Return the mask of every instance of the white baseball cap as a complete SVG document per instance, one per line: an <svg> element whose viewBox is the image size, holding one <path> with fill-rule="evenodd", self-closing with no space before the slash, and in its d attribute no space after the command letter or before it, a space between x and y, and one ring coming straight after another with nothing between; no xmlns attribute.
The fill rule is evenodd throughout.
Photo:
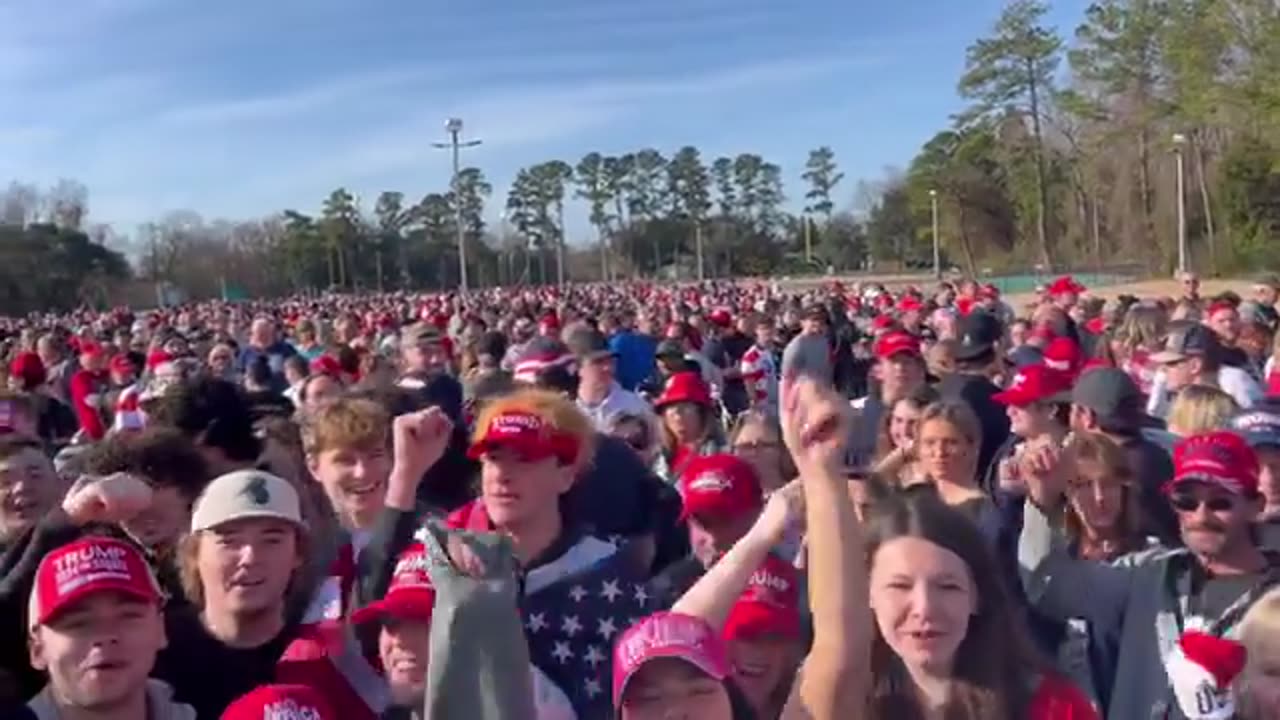
<svg viewBox="0 0 1280 720"><path fill-rule="evenodd" d="M196 501L192 515L191 532L206 530L231 521L250 518L272 518L286 521L302 527L298 494L289 482L273 474L260 470L237 470L220 476L210 482Z"/></svg>

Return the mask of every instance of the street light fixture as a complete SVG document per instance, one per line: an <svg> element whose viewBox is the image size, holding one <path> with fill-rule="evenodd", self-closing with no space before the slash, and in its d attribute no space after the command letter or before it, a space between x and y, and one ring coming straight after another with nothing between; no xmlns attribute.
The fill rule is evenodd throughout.
<svg viewBox="0 0 1280 720"><path fill-rule="evenodd" d="M482 141L478 139L462 142L460 138L463 128L463 120L455 117L447 120L445 128L450 137L450 141L446 143L431 143L437 149L452 149L452 186L455 207L459 256L460 288L463 293L468 292L468 283L466 241L466 235L463 220L463 213L459 183L460 175L460 149L478 146Z"/></svg>
<svg viewBox="0 0 1280 720"><path fill-rule="evenodd" d="M1187 142L1187 137L1181 133L1175 133L1172 137L1176 162L1177 227L1178 239L1178 273L1184 273L1189 271L1188 262L1187 231L1185 200L1184 148Z"/></svg>
<svg viewBox="0 0 1280 720"><path fill-rule="evenodd" d="M933 266L935 279L942 279L942 274L940 256L939 218L937 190L930 189L929 194L931 201L933 252Z"/></svg>

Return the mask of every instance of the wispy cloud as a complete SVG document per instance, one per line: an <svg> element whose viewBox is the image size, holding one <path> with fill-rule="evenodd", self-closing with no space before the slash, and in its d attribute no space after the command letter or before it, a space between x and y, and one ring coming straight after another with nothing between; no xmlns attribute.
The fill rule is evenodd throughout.
<svg viewBox="0 0 1280 720"><path fill-rule="evenodd" d="M796 8L769 0L544 0L532 4L503 0L478 4L447 0L368 0L357 5L341 0L226 0L212 4L177 3L168 0L0 0L0 181L70 176L88 184L96 219L132 224L184 205L211 214L256 215L291 206L306 208L337 184L364 191L400 186L411 195L446 183L449 159L430 144L444 139L443 119L455 115L465 118L469 135L485 142L466 157L486 170L500 195L518 166L558 156L570 159L590 150L643 144L734 143L750 150L754 131L783 146L810 141L778 133L775 124L801 106L810 117L849 112L850 104L816 95L817 102L794 103L796 93L832 93L836 99L883 74L899 50L890 35L863 32L842 0L798 0ZM814 120L815 135L843 125L838 118L823 125Z"/></svg>

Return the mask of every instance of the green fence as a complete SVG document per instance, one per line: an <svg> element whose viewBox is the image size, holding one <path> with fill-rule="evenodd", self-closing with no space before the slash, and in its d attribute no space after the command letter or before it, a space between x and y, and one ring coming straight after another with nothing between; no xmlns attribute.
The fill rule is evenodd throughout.
<svg viewBox="0 0 1280 720"><path fill-rule="evenodd" d="M982 281L993 285L1003 294L1022 294L1034 292L1036 286L1046 283L1060 275L1028 274L997 276L984 277ZM1123 273L1072 273L1074 278L1088 288L1092 288L1120 284L1132 281L1136 276L1131 274Z"/></svg>

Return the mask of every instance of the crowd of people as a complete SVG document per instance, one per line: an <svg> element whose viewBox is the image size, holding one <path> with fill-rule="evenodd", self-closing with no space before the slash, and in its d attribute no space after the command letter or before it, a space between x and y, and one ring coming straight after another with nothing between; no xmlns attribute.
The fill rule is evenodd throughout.
<svg viewBox="0 0 1280 720"><path fill-rule="evenodd" d="M0 319L9 388L0 393L0 719L41 720L691 720L1280 720L1280 277L1259 277L1250 296L1201 297L1198 277L1184 274L1178 298L1097 297L1068 275L1045 284L1024 304L970 279L907 287L831 282L800 291L762 282L497 288L470 293L340 295Z"/></svg>

